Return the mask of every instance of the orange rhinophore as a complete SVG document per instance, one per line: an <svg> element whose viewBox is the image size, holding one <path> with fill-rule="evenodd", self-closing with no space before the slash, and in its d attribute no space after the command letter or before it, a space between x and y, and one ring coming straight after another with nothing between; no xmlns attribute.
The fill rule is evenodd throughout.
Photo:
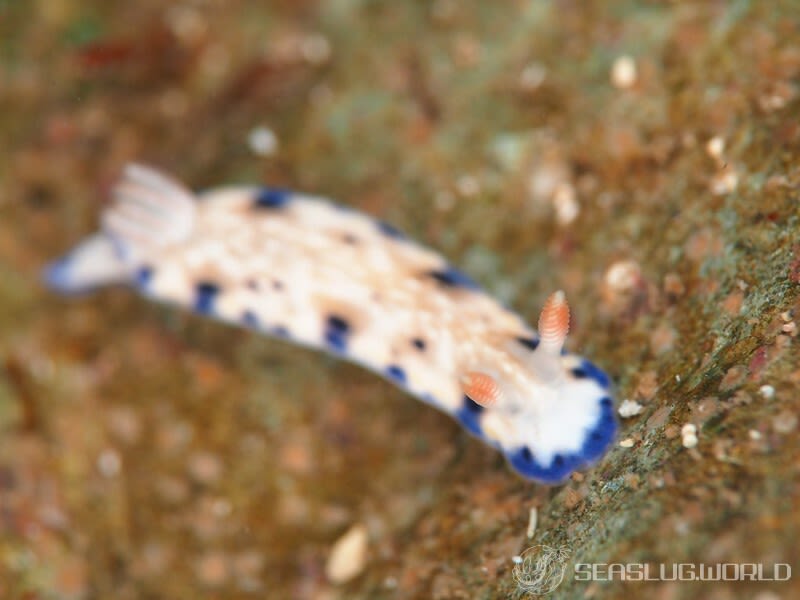
<svg viewBox="0 0 800 600"><path fill-rule="evenodd" d="M541 346L549 352L556 354L560 352L569 330L570 310L563 291L557 291L549 296L542 309L538 324Z"/></svg>
<svg viewBox="0 0 800 600"><path fill-rule="evenodd" d="M501 397L502 393L494 378L487 374L475 371L470 371L461 377L462 392L478 404L484 407L491 407L495 405Z"/></svg>

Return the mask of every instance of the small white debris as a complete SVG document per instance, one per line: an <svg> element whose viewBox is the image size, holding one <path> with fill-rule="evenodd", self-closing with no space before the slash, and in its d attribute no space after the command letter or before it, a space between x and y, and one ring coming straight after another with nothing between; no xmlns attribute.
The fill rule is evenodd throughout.
<svg viewBox="0 0 800 600"><path fill-rule="evenodd" d="M637 415L641 413L643 409L643 406L637 402L625 399L618 408L618 412L621 418L629 418Z"/></svg>
<svg viewBox="0 0 800 600"><path fill-rule="evenodd" d="M102 451L97 460L97 468L103 476L110 478L118 475L121 469L121 458L115 450L111 449L107 449Z"/></svg>
<svg viewBox="0 0 800 600"><path fill-rule="evenodd" d="M187 465L188 472L195 481L202 484L210 485L218 481L222 475L224 470L223 462L219 456L213 453L205 451L196 451L188 458Z"/></svg>
<svg viewBox="0 0 800 600"><path fill-rule="evenodd" d="M278 147L278 140L274 132L270 129L264 126L259 126L254 128L249 132L247 141L250 149L253 153L259 156L269 156L275 154Z"/></svg>
<svg viewBox="0 0 800 600"><path fill-rule="evenodd" d="M675 377L675 381L678 383L682 382L681 381L681 376L678 374L676 374Z"/></svg>
<svg viewBox="0 0 800 600"><path fill-rule="evenodd" d="M619 442L619 446L622 448L631 448L634 446L635 442L632 438L627 438L625 439L624 439Z"/></svg>
<svg viewBox="0 0 800 600"><path fill-rule="evenodd" d="M687 423L682 427L681 431L682 439L682 443L685 448L693 448L697 445L698 441L697 433L697 429L695 425L691 423Z"/></svg>
<svg viewBox="0 0 800 600"><path fill-rule="evenodd" d="M530 209L537 210L544 205L550 205L559 185L570 180L571 172L567 163L555 156L541 158L531 167L527 177L526 185Z"/></svg>
<svg viewBox="0 0 800 600"><path fill-rule="evenodd" d="M568 225L576 219L580 211L580 207L576 198L576 193L573 185L567 182L563 182L557 185L552 201L556 216L556 220L558 224L563 226Z"/></svg>
<svg viewBox="0 0 800 600"><path fill-rule="evenodd" d="M207 32L208 28L208 22L203 16L201 12L192 7L176 5L171 7L166 11L165 18L165 24L176 37L182 42L188 44L194 43L201 39Z"/></svg>
<svg viewBox="0 0 800 600"><path fill-rule="evenodd" d="M526 66L520 76L520 85L524 90L529 91L535 90L537 88L544 82L546 75L546 70L544 66L538 63L533 63Z"/></svg>
<svg viewBox="0 0 800 600"><path fill-rule="evenodd" d="M735 191L738 185L738 174L732 166L727 165L719 172L713 176L710 182L710 190L713 195L724 195Z"/></svg>
<svg viewBox="0 0 800 600"><path fill-rule="evenodd" d="M748 434L750 439L754 441L758 441L762 439L762 433L756 430L749 430Z"/></svg>
<svg viewBox="0 0 800 600"><path fill-rule="evenodd" d="M516 555L511 558L512 562L516 565L522 564L523 560L522 556L518 555Z"/></svg>
<svg viewBox="0 0 800 600"><path fill-rule="evenodd" d="M367 528L360 523L353 526L342 536L334 544L325 567L325 572L328 580L335 584L341 584L351 580L362 572L366 563L366 554L368 539Z"/></svg>
<svg viewBox="0 0 800 600"><path fill-rule="evenodd" d="M714 136L708 140L705 146L706 153L715 161L717 167L717 171L711 178L709 184L709 188L712 194L717 195L725 195L736 190L738 183L739 176L736 170L732 165L728 164L723 155L725 148L725 140L720 136Z"/></svg>
<svg viewBox="0 0 800 600"><path fill-rule="evenodd" d="M304 38L301 43L300 50L303 57L308 63L315 65L319 65L327 62L331 54L331 45L327 38L319 34L313 34Z"/></svg>
<svg viewBox="0 0 800 600"><path fill-rule="evenodd" d="M605 283L610 290L617 292L626 292L631 290L638 285L641 279L641 269L637 262L632 260L621 260L612 264L605 273Z"/></svg>
<svg viewBox="0 0 800 600"><path fill-rule="evenodd" d="M459 177L456 182L456 188L461 195L465 197L474 197L480 192L481 188L478 178L470 174L466 174Z"/></svg>
<svg viewBox="0 0 800 600"><path fill-rule="evenodd" d="M633 58L626 55L617 58L612 65L611 74L611 81L614 86L620 89L626 89L631 87L636 83L637 77L637 69L636 64Z"/></svg>
<svg viewBox="0 0 800 600"><path fill-rule="evenodd" d="M768 399L772 399L775 395L775 388L771 385L766 384L759 387L759 392L763 398Z"/></svg>
<svg viewBox="0 0 800 600"><path fill-rule="evenodd" d="M538 521L538 508L534 506L530 509L529 516L529 521L526 533L528 539L532 539L535 533Z"/></svg>
<svg viewBox="0 0 800 600"><path fill-rule="evenodd" d="M211 506L212 512L215 517L222 518L226 517L230 515L232 511L232 505L227 499L221 498L213 501Z"/></svg>
<svg viewBox="0 0 800 600"><path fill-rule="evenodd" d="M798 415L788 410L784 410L773 418L773 428L777 433L786 434L793 432L796 428L798 424Z"/></svg>
<svg viewBox="0 0 800 600"><path fill-rule="evenodd" d="M715 160L721 161L725 146L725 140L719 136L715 136L708 140L706 147L706 151L709 156Z"/></svg>

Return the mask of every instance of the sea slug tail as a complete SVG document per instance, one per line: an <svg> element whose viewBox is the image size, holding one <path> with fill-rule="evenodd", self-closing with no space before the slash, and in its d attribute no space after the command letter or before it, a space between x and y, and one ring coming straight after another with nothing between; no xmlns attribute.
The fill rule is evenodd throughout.
<svg viewBox="0 0 800 600"><path fill-rule="evenodd" d="M151 168L136 164L128 164L112 190L112 202L103 212L100 231L86 238L63 257L44 268L43 279L48 286L62 293L79 294L106 285L135 282L142 257L154 249L183 241L192 232L195 210L195 196L181 184Z"/></svg>

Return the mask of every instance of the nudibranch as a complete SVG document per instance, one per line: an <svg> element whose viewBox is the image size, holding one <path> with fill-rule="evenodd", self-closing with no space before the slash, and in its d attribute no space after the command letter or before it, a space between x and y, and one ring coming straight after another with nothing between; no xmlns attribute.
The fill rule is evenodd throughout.
<svg viewBox="0 0 800 600"><path fill-rule="evenodd" d="M423 401L453 416L471 433L503 453L512 467L525 477L544 483L557 483L599 459L613 441L617 427L608 376L588 360L563 350L569 324L569 309L563 292L552 294L543 307L537 333L438 254L413 242L391 225L319 197L271 187L224 187L196 194L172 178L144 165L130 164L113 187L111 204L102 212L100 229L45 271L46 282L65 293L80 292L111 284L127 284L148 298L190 308L197 313L334 354L376 372Z"/></svg>

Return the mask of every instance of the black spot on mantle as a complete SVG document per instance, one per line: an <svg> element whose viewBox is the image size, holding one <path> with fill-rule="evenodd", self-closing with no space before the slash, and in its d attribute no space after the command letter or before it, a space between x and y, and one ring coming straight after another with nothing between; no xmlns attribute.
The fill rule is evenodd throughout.
<svg viewBox="0 0 800 600"><path fill-rule="evenodd" d="M324 335L326 344L333 350L337 352L345 352L347 348L348 338L351 332L351 327L348 321L340 316L331 313L326 319Z"/></svg>
<svg viewBox="0 0 800 600"><path fill-rule="evenodd" d="M424 339L418 338L412 338L411 343L416 349L420 351L424 351L426 348L426 343Z"/></svg>
<svg viewBox="0 0 800 600"><path fill-rule="evenodd" d="M392 380L399 385L405 385L407 380L405 371L397 365L389 365L386 370L386 375Z"/></svg>
<svg viewBox="0 0 800 600"><path fill-rule="evenodd" d="M517 342L529 350L533 351L537 349L540 342L538 338L528 337L516 337Z"/></svg>
<svg viewBox="0 0 800 600"><path fill-rule="evenodd" d="M452 267L447 267L440 270L433 270L426 273L425 275L432 278L444 287L453 288L462 288L474 290L480 289L479 285L467 275L460 271Z"/></svg>
<svg viewBox="0 0 800 600"><path fill-rule="evenodd" d="M259 190L254 198L253 207L257 209L261 209L274 210L283 208L289 203L292 197L292 192L288 190L279 188L270 188L264 187Z"/></svg>
<svg viewBox="0 0 800 600"><path fill-rule="evenodd" d="M198 282L195 287L195 291L194 310L201 314L209 314L213 312L214 308L214 302L220 291L220 287L216 283L210 282Z"/></svg>
<svg viewBox="0 0 800 600"><path fill-rule="evenodd" d="M400 240L404 240L408 238L399 230L390 224L386 222L382 221L376 221L376 225L379 231L384 235L390 238Z"/></svg>

